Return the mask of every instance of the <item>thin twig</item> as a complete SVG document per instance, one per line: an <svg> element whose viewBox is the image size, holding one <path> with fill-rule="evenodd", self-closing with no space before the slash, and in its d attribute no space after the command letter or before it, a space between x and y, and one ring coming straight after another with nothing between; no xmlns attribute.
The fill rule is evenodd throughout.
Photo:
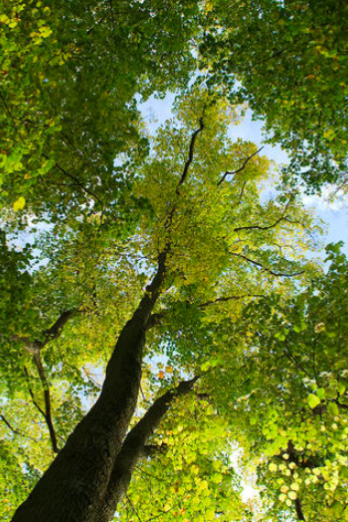
<svg viewBox="0 0 348 522"><path fill-rule="evenodd" d="M59 453L59 448L57 442L57 438L54 427L52 418L51 405L50 391L48 383L43 366L40 352L33 354L33 358L38 371L39 376L42 384L44 396L45 406L45 412L44 416L49 432L52 444L52 448L55 453Z"/></svg>
<svg viewBox="0 0 348 522"><path fill-rule="evenodd" d="M277 277L292 277L300 275L304 273L304 270L302 271L289 274L280 272L275 272L271 269L266 267L260 263L254 260L249 258L246 256L242 254L231 253L232 256L238 257L262 269L262 270L267 272Z"/></svg>
<svg viewBox="0 0 348 522"><path fill-rule="evenodd" d="M1 413L0 418L14 434L36 441L37 440L33 437L20 431L13 427L9 421L7 420L3 414L2 415Z"/></svg>
<svg viewBox="0 0 348 522"><path fill-rule="evenodd" d="M68 172L62 167L57 163L55 163L55 167L59 170L65 175L71 179L84 191L91 196L102 205L104 205L103 204L99 197L93 192L87 188L74 176ZM50 158L44 154L41 155L46 159L49 160Z"/></svg>
<svg viewBox="0 0 348 522"><path fill-rule="evenodd" d="M223 302L227 302L231 300L237 300L245 298L252 298L257 297L255 298L260 298L264 297L264 295L256 294L247 294L245 295L241 295L231 296L221 297L214 300L208 301L199 305L198 304L198 308L202 308L218 303Z"/></svg>
<svg viewBox="0 0 348 522"><path fill-rule="evenodd" d="M131 507L133 511L136 515L139 521L140 522L142 522L142 520L139 515L133 504L129 498L127 494L126 495L127 500Z"/></svg>

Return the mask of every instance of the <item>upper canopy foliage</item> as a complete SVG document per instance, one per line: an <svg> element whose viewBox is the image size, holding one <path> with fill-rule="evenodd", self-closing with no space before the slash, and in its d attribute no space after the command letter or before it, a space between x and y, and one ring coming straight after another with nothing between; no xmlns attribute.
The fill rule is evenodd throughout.
<svg viewBox="0 0 348 522"><path fill-rule="evenodd" d="M207 63L212 70L212 82L217 82L230 93L232 99L246 100L255 114L263 119L274 143L280 143L289 154L292 161L291 177L296 173L306 181L309 188L316 190L326 182L342 184L346 182L348 141L347 128L348 87L347 82L348 63L347 52L347 21L348 7L346 2L337 0L272 0L248 1L214 0L209 3L206 30L201 48L203 63Z"/></svg>

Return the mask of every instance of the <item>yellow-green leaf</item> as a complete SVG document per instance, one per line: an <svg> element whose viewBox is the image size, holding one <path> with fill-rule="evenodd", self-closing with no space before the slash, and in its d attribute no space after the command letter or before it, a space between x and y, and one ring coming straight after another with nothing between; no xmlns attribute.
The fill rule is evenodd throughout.
<svg viewBox="0 0 348 522"><path fill-rule="evenodd" d="M25 206L25 198L21 196L14 202L13 206L13 210L16 212L23 209Z"/></svg>

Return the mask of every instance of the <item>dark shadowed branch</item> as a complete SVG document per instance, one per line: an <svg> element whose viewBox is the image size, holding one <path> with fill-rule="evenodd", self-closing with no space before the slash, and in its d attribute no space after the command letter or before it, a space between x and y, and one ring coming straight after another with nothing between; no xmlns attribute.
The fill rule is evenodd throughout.
<svg viewBox="0 0 348 522"><path fill-rule="evenodd" d="M234 171L226 171L221 178L217 184L217 186L221 185L226 178L228 176L237 174L243 171L251 159L259 153L263 148L264 147L260 147L260 148L244 160L243 165L242 163L241 167Z"/></svg>
<svg viewBox="0 0 348 522"><path fill-rule="evenodd" d="M43 332L44 340L41 344L45 345L52 340L59 338L61 334L66 323L72 318L76 311L72 310L67 311L63 312L51 327Z"/></svg>
<svg viewBox="0 0 348 522"><path fill-rule="evenodd" d="M55 453L59 453L59 446L58 448L57 438L54 427L53 423L51 406L51 402L50 391L48 383L43 366L40 352L33 354L33 358L42 384L44 397L45 407L45 412L42 412L44 416L49 432L51 440L52 448Z"/></svg>
<svg viewBox="0 0 348 522"><path fill-rule="evenodd" d="M295 501L295 507L298 520L305 521L305 518L303 513L302 508L301 500L298 498L296 498Z"/></svg>
<svg viewBox="0 0 348 522"><path fill-rule="evenodd" d="M129 433L125 439L120 452L115 461L114 467L110 477L106 495L102 502L102 505L95 522L106 522L112 518L118 503L126 494L134 468L140 459L144 454L147 442L174 400L179 397L192 391L195 383L199 377L197 376L190 380L181 382L175 389L170 390L156 400L143 417Z"/></svg>
<svg viewBox="0 0 348 522"><path fill-rule="evenodd" d="M33 437L13 427L13 426L3 414L2 415L1 413L0 418L13 433L22 437L24 437L32 440L36 442L38 440Z"/></svg>
<svg viewBox="0 0 348 522"><path fill-rule="evenodd" d="M55 163L55 167L62 173L67 177L73 181L78 186L87 194L89 194L94 200L98 202L103 206L103 204L99 197L93 192L89 189L84 186L83 183L80 182L78 178L77 178L73 175L65 170L62 166L57 163ZM48 160L50 159L47 155L43 154L42 155L43 157Z"/></svg>
<svg viewBox="0 0 348 522"><path fill-rule="evenodd" d="M260 263L254 260L249 258L246 256L241 254L231 253L232 256L238 257L260 268L264 271L269 273L277 277L292 277L300 275L304 273L304 270L300 271L301 272L290 273L276 272Z"/></svg>
<svg viewBox="0 0 348 522"><path fill-rule="evenodd" d="M178 184L176 189L176 193L179 194L179 187L184 183L188 173L191 164L193 160L195 143L198 134L202 132L204 128L204 117L202 116L199 121L199 128L195 130L193 134L192 135L189 148L189 155L187 160L184 166L183 172L180 180Z"/></svg>
<svg viewBox="0 0 348 522"><path fill-rule="evenodd" d="M226 296L222 297L202 303L198 305L198 308L204 308L208 306L224 302L227 302L233 300L238 300L246 298L259 298L264 297L264 295L258 294L248 294L244 295L240 295Z"/></svg>

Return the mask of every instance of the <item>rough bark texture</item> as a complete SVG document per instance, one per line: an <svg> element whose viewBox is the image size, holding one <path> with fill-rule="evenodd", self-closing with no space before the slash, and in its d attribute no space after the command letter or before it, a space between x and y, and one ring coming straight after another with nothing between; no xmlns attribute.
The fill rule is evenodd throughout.
<svg viewBox="0 0 348 522"><path fill-rule="evenodd" d="M175 389L169 391L156 400L144 416L128 434L123 444L122 448L115 461L114 466L105 495L101 502L100 507L97 511L94 522L107 522L112 519L119 502L126 494L131 478L134 467L144 454L144 448L148 440L169 408L174 398L187 393L191 391L197 378L188 381L184 381Z"/></svg>
<svg viewBox="0 0 348 522"><path fill-rule="evenodd" d="M69 437L66 444L34 489L28 498L18 509L11 522L94 522L96 514L105 495L116 458L121 449L128 427L136 406L140 383L142 354L148 321L159 294L165 275L165 264L166 252L159 255L158 270L134 314L126 324L121 332L112 355L107 366L105 381L100 396L95 404Z"/></svg>

